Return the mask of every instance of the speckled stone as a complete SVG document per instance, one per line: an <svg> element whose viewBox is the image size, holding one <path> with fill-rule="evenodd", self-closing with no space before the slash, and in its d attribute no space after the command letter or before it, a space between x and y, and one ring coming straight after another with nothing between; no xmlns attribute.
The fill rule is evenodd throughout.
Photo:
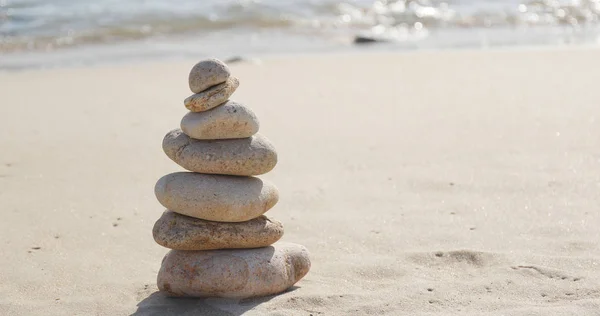
<svg viewBox="0 0 600 316"><path fill-rule="evenodd" d="M218 106L226 102L239 86L239 80L234 77L229 77L225 82L211 87L201 92L195 94L185 99L184 104L187 109L193 112L200 112L208 110Z"/></svg>
<svg viewBox="0 0 600 316"><path fill-rule="evenodd" d="M257 134L249 138L224 140L197 140L189 137L179 129L170 132L164 137L162 146L164 151L169 158L182 167L190 171L209 174L217 174L247 176L264 174L272 170L277 165L277 154L274 147L265 136Z"/></svg>
<svg viewBox="0 0 600 316"><path fill-rule="evenodd" d="M231 73L229 67L221 61L217 59L212 58L198 62L191 70L189 74L189 87L193 93L199 93L215 85L223 83L230 77Z"/></svg>
<svg viewBox="0 0 600 316"><path fill-rule="evenodd" d="M231 100L215 108L201 112L189 112L183 118L180 125L183 132L190 137L195 139L206 140L226 139L247 138L257 133L259 129L259 121L255 114L247 107Z"/></svg>
<svg viewBox="0 0 600 316"><path fill-rule="evenodd" d="M207 221L183 215L170 211L166 211L155 224L153 230L153 237L157 243L167 248L178 250L210 250L217 249L250 248L266 247L274 243L284 235L283 225L279 222L263 216L244 222L230 223Z"/></svg>
<svg viewBox="0 0 600 316"><path fill-rule="evenodd" d="M289 243L275 243L274 245L262 248L234 250L187 251L171 250L164 258L157 277L158 288L168 296L189 297L222 297L239 299L278 294L291 287L308 273L311 265L307 249L300 245Z"/></svg>
<svg viewBox="0 0 600 316"><path fill-rule="evenodd" d="M273 207L278 201L279 197L278 190L273 184L255 177L240 177L220 175L214 175L186 172L178 172L166 175L159 179L155 186L155 194L159 202L167 209L185 215L210 221L229 222L242 222L258 217Z"/></svg>

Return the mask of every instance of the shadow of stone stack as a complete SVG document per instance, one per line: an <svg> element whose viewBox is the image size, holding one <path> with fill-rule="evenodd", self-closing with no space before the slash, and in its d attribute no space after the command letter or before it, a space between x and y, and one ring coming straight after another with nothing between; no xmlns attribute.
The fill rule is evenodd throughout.
<svg viewBox="0 0 600 316"><path fill-rule="evenodd" d="M259 120L248 107L228 99L240 85L238 79L232 76L228 67L217 59L206 59L195 65L189 75L190 88L194 94L184 101L186 108L191 111L182 118L181 129L170 131L163 140L163 150L169 158L189 172L177 172L163 176L156 184L155 193L159 202L167 209L155 224L153 234L155 241L170 250L164 258L157 278L158 288L169 296L245 298L277 294L288 289L308 273L310 262L306 248L297 244L278 242L284 232L282 224L263 215L278 202L278 190L274 185L257 177L272 170L277 162L277 154L274 147L266 137L259 134Z"/></svg>

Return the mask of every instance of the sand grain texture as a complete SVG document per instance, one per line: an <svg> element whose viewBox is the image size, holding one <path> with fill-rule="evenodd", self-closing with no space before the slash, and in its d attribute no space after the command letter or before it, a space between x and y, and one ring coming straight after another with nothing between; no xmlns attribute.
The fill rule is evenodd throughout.
<svg viewBox="0 0 600 316"><path fill-rule="evenodd" d="M362 315L597 315L600 308L600 212L600 132L598 50L551 50L431 52L399 54L339 55L269 58L260 65L239 63L230 68L243 84L236 92L236 100L249 104L261 121L261 132L278 145L278 166L263 178L277 184L281 197L273 211L286 228L282 241L303 244L311 254L312 270L290 291L279 296L248 300L171 300L157 293L156 276L166 249L154 243L150 230L164 210L154 197L153 186L162 175L181 170L161 151L162 136L177 126L186 109L176 104L188 94L187 74L194 61L0 74L0 149L0 189L2 254L0 258L0 315ZM44 96L44 107L38 106L40 94Z"/></svg>

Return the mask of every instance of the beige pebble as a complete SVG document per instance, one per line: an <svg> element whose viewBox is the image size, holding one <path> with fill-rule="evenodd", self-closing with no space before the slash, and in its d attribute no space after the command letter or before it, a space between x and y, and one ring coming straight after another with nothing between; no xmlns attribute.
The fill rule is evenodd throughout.
<svg viewBox="0 0 600 316"><path fill-rule="evenodd" d="M195 218L183 215L170 211L166 211L155 224L153 230L153 237L157 243L167 248L178 250L210 250L217 249L250 248L266 247L274 243L282 237L284 233L283 226L280 222L270 219L265 216L261 216L251 220L243 222L231 223L208 221Z"/></svg>
<svg viewBox="0 0 600 316"><path fill-rule="evenodd" d="M291 287L308 273L311 265L307 249L301 245L289 243L276 243L271 246L253 249L194 251L170 250L164 258L157 277L158 289L169 296L194 297L222 297L239 299L277 294L282 292Z"/></svg>
<svg viewBox="0 0 600 316"><path fill-rule="evenodd" d="M189 74L189 87L193 93L199 93L215 85L223 83L230 77L231 73L228 66L218 59L211 58L198 62L191 70Z"/></svg>
<svg viewBox="0 0 600 316"><path fill-rule="evenodd" d="M213 86L205 90L195 94L185 99L184 104L187 109L193 112L200 112L208 110L218 106L226 102L239 86L239 80L234 77L229 77L226 82Z"/></svg>
<svg viewBox="0 0 600 316"><path fill-rule="evenodd" d="M229 222L243 222L258 217L273 207L278 201L279 197L277 188L272 184L255 177L241 177L204 174L188 172L179 172L166 175L159 179L155 186L155 194L159 202L167 209L185 215L210 221Z"/></svg>
<svg viewBox="0 0 600 316"><path fill-rule="evenodd" d="M197 140L189 137L179 129L170 132L164 137L162 145L164 151L169 158L182 167L190 171L201 173L247 176L264 174L272 170L277 165L277 154L274 147L266 137L257 134L249 138L224 140Z"/></svg>
<svg viewBox="0 0 600 316"><path fill-rule="evenodd" d="M206 140L224 139L247 138L257 133L259 129L259 121L255 114L247 107L231 100L215 108L201 112L189 112L183 118L180 125L183 132L190 137L195 139Z"/></svg>

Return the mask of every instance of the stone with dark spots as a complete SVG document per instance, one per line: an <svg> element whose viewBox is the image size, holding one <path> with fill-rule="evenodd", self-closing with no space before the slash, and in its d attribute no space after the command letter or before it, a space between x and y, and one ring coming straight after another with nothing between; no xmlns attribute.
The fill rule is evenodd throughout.
<svg viewBox="0 0 600 316"><path fill-rule="evenodd" d="M187 109L193 112L200 112L208 110L218 106L226 102L239 86L239 80L234 77L229 77L225 82L211 87L205 90L188 97L184 100L184 104Z"/></svg>
<svg viewBox="0 0 600 316"><path fill-rule="evenodd" d="M257 134L248 138L220 140L199 140L191 138L179 129L170 132L164 137L162 145L164 153L176 163L187 170L199 173L245 176L260 175L270 171L277 165L277 154L273 145L264 135Z"/></svg>
<svg viewBox="0 0 600 316"><path fill-rule="evenodd" d="M279 222L263 216L247 221L234 223L207 221L183 215L167 210L155 224L153 230L153 237L157 243L167 248L178 250L204 250L265 247L274 243L282 237L284 232L283 225Z"/></svg>
<svg viewBox="0 0 600 316"><path fill-rule="evenodd" d="M231 101L227 102L215 108L201 112L188 112L182 119L180 125L183 132L190 137L195 139L206 140L247 138L257 133L259 129L259 123L258 119L251 109L237 102Z"/></svg>

